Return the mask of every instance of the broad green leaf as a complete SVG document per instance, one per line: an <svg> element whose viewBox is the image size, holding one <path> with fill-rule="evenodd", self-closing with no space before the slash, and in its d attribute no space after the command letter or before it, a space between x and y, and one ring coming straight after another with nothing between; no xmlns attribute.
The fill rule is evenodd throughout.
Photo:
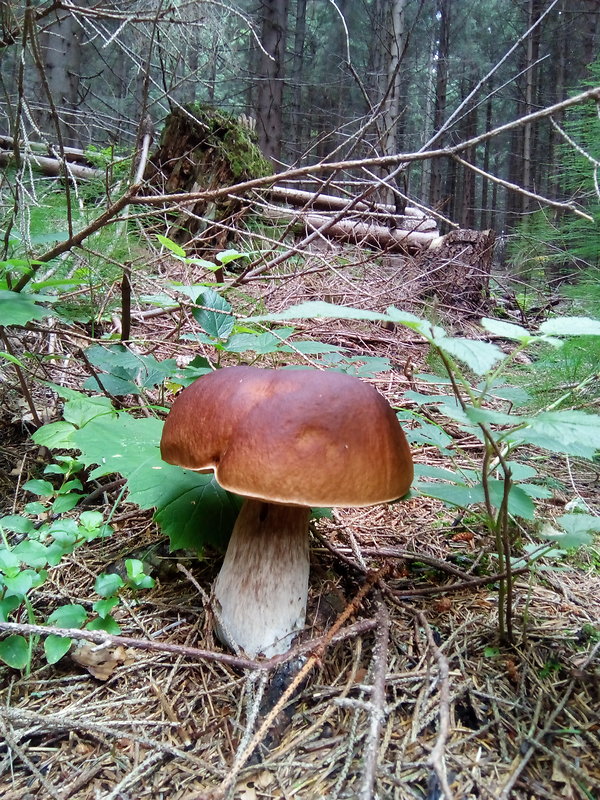
<svg viewBox="0 0 600 800"><path fill-rule="evenodd" d="M591 458L600 447L600 415L576 410L559 410L542 412L530 418L526 427L500 434L500 438L516 443L523 443L532 444L554 452L563 453Z"/></svg>
<svg viewBox="0 0 600 800"><path fill-rule="evenodd" d="M177 256L181 258L185 258L186 256L185 250L179 245L173 241L169 238L165 236L157 234L156 237L160 243L162 245L166 248L172 252Z"/></svg>
<svg viewBox="0 0 600 800"><path fill-rule="evenodd" d="M33 441L40 446L44 446L50 449L67 449L73 447L72 436L76 429L74 425L68 422L62 421L49 423L38 429L32 436Z"/></svg>
<svg viewBox="0 0 600 800"><path fill-rule="evenodd" d="M484 502L484 494L481 486L470 486L455 484L433 483L427 483L417 482L413 485L413 489L426 496L438 499L450 505L463 508L467 508L472 505Z"/></svg>
<svg viewBox="0 0 600 800"><path fill-rule="evenodd" d="M115 595L124 585L123 579L116 573L102 573L95 579L94 590L102 597L109 597Z"/></svg>
<svg viewBox="0 0 600 800"><path fill-rule="evenodd" d="M55 492L53 485L48 481L39 479L35 479L26 482L23 486L23 489L32 493L44 497L53 495Z"/></svg>
<svg viewBox="0 0 600 800"><path fill-rule="evenodd" d="M470 421L477 423L485 423L495 425L509 425L513 427L518 425L527 423L530 418L506 413L487 408L478 408L467 405L465 412Z"/></svg>
<svg viewBox="0 0 600 800"><path fill-rule="evenodd" d="M70 649L72 641L69 637L63 637L53 634L46 637L44 641L44 651L48 664L53 664L58 662Z"/></svg>
<svg viewBox="0 0 600 800"><path fill-rule="evenodd" d="M2 547L0 550L0 571L6 572L10 570L17 569L20 567L21 561L17 555L11 550Z"/></svg>
<svg viewBox="0 0 600 800"><path fill-rule="evenodd" d="M248 321L278 321L300 319L308 319L325 318L382 321L390 319L387 315L382 313L329 303L322 301L308 301L288 308L285 311L252 317Z"/></svg>
<svg viewBox="0 0 600 800"><path fill-rule="evenodd" d="M67 628L81 628L85 622L88 616L84 607L79 604L70 604L59 607L49 615L47 620L48 624L58 627Z"/></svg>
<svg viewBox="0 0 600 800"><path fill-rule="evenodd" d="M0 290L0 325L5 326L24 326L31 321L43 319L51 314L49 310L37 305L31 297L25 294L6 290Z"/></svg>
<svg viewBox="0 0 600 800"><path fill-rule="evenodd" d="M0 621L4 622L8 621L8 618L11 613L19 607L21 603L21 599L14 596L13 596L0 600Z"/></svg>
<svg viewBox="0 0 600 800"><path fill-rule="evenodd" d="M496 363L506 358L506 354L496 345L482 341L478 341L460 337L447 337L440 339L434 339L434 343L439 349L466 364L475 374L480 375L484 374L492 369Z"/></svg>
<svg viewBox="0 0 600 800"><path fill-rule="evenodd" d="M451 470L431 465L423 464L414 464L414 470L415 478L420 478L424 477L431 478L437 478L439 479L453 482L457 480L457 474Z"/></svg>
<svg viewBox="0 0 600 800"><path fill-rule="evenodd" d="M29 646L27 640L22 635L11 635L0 642L0 660L12 668L17 669L22 669L27 666L29 659Z"/></svg>
<svg viewBox="0 0 600 800"><path fill-rule="evenodd" d="M18 515L8 515L0 518L0 528L18 533L28 534L34 530L33 522L29 519Z"/></svg>
<svg viewBox="0 0 600 800"><path fill-rule="evenodd" d="M116 397L127 395L137 395L141 394L141 390L133 380L106 373L100 373L98 376L104 390L110 394ZM83 382L83 388L89 391L93 391L98 389L98 382L95 377L91 376Z"/></svg>
<svg viewBox="0 0 600 800"><path fill-rule="evenodd" d="M438 341L444 339L447 335L444 329L411 313L402 311L391 305L386 311L388 320L406 327L419 333L426 339L431 342L435 340Z"/></svg>
<svg viewBox="0 0 600 800"><path fill-rule="evenodd" d="M82 428L91 420L101 416L116 417L116 412L111 403L110 399L102 395L89 396L78 392L75 397L68 399L64 406L63 415L65 421L73 424L78 428Z"/></svg>
<svg viewBox="0 0 600 800"><path fill-rule="evenodd" d="M158 499L155 519L165 533L169 536L172 549L191 549L201 552L206 543L224 549L229 535L235 522L241 503L241 499L227 492L220 487L212 475L203 475L171 466L167 477L153 485L143 486L141 482L134 484L138 496L150 493Z"/></svg>
<svg viewBox="0 0 600 800"><path fill-rule="evenodd" d="M280 347L281 352L291 353L296 352L309 355L317 355L326 353L343 352L344 348L336 345L323 343L316 341L303 340L299 341L295 341Z"/></svg>
<svg viewBox="0 0 600 800"><path fill-rule="evenodd" d="M95 602L92 607L94 612L98 614L102 618L107 617L116 606L119 605L120 601L118 597L108 597Z"/></svg>
<svg viewBox="0 0 600 800"><path fill-rule="evenodd" d="M82 498L84 496L75 492L57 497L52 504L52 512L55 514L63 514L75 507Z"/></svg>
<svg viewBox="0 0 600 800"><path fill-rule="evenodd" d="M560 336L600 335L600 321L588 317L568 316L558 317L547 320L540 325L540 331L546 334Z"/></svg>
<svg viewBox="0 0 600 800"><path fill-rule="evenodd" d="M241 353L250 351L259 354L267 354L277 352L282 345L282 341L271 333L267 331L261 334L253 333L245 333L233 334L227 341L224 348L229 352Z"/></svg>
<svg viewBox="0 0 600 800"><path fill-rule="evenodd" d="M88 629L93 631L102 630L112 635L119 635L121 632L121 628L112 616L108 615L104 618L100 617L88 623L85 627Z"/></svg>
<svg viewBox="0 0 600 800"><path fill-rule="evenodd" d="M482 318L481 323L483 328L493 334L504 338L519 341L534 338L534 335L532 334L522 326L502 320L487 318Z"/></svg>
<svg viewBox="0 0 600 800"><path fill-rule="evenodd" d="M102 416L91 421L83 428L74 434L73 443L81 452L81 459L89 466L94 464L98 465L91 473L92 478L117 473L127 478L137 470L147 470L163 463L160 459L159 446L163 422L154 418L143 418L137 419L125 413L120 413L114 417Z"/></svg>
<svg viewBox="0 0 600 800"><path fill-rule="evenodd" d="M79 517L79 523L86 531L91 531L102 525L103 521L103 514L98 511L83 511Z"/></svg>
<svg viewBox="0 0 600 800"><path fill-rule="evenodd" d="M510 488L507 509L509 514L529 520L533 519L535 515L535 506L530 496L519 486L513 484ZM503 499L504 491L504 481L498 480L488 480L488 486L491 503L496 508L500 508Z"/></svg>
<svg viewBox="0 0 600 800"><path fill-rule="evenodd" d="M217 339L227 339L231 333L235 325L235 319L231 312L231 307L227 300L213 290L209 289L200 294L196 299L196 303L200 306L204 306L206 308L193 308L191 313L207 334Z"/></svg>
<svg viewBox="0 0 600 800"><path fill-rule="evenodd" d="M31 567L37 568L46 566L48 562L46 546L39 542L31 539L24 539L15 546L12 552L24 563Z"/></svg>
<svg viewBox="0 0 600 800"><path fill-rule="evenodd" d="M15 577L5 577L4 581L6 589L5 593L5 597L15 596L21 598L23 598L31 588L36 588L44 583L48 573L44 570L37 572L31 569L21 570Z"/></svg>

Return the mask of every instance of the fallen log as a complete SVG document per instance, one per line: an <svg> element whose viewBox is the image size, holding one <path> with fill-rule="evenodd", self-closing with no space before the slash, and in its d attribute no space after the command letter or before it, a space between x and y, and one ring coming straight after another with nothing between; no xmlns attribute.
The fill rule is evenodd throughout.
<svg viewBox="0 0 600 800"><path fill-rule="evenodd" d="M57 177L65 176L64 167L60 160L30 153L22 155L33 167L46 175ZM99 179L104 180L105 175L104 171L81 165L77 163L67 162L67 171L71 177L81 180L90 180ZM11 150L0 150L0 166L8 166L15 163L15 153Z"/></svg>
<svg viewBox="0 0 600 800"><path fill-rule="evenodd" d="M266 190L266 194L271 198L280 202L284 202L296 206L304 206L327 210L343 210L353 201L352 197L346 198L284 187L274 186ZM352 204L352 211L370 212L386 216L393 215L399 217L405 216L411 218L426 219L426 213L414 207L407 206L403 215L397 215L394 206L365 201L359 201Z"/></svg>
<svg viewBox="0 0 600 800"><path fill-rule="evenodd" d="M391 228L369 222L347 219L332 222L330 217L323 214L310 213L303 215L294 215L294 219L301 221L310 232L323 228L323 235L362 246L376 247L389 252L408 251L430 247L440 236L437 230L420 231L419 227L421 220L413 219L413 229Z"/></svg>

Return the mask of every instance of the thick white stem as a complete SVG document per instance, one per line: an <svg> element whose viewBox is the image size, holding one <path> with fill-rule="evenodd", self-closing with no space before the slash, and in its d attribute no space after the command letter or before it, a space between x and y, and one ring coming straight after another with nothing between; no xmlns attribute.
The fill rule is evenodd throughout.
<svg viewBox="0 0 600 800"><path fill-rule="evenodd" d="M286 652L305 623L309 570L308 523L310 510L304 507L277 505L250 498L245 500L235 525L221 570L215 582L214 590L220 621L216 626L217 637L230 648L236 645L252 657L261 653L268 657Z"/></svg>

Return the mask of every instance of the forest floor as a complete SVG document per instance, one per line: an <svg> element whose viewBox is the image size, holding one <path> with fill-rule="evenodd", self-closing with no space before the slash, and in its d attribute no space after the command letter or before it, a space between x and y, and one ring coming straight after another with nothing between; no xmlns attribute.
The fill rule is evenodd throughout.
<svg viewBox="0 0 600 800"><path fill-rule="evenodd" d="M584 799L600 798L600 662L597 635L600 617L600 570L590 557L550 570L519 574L514 587L515 644L506 647L498 642L497 586L484 578L494 574L492 540L475 518L459 518L437 501L417 497L394 505L358 510L337 509L331 518L313 522L308 628L293 651L306 666L306 678L249 763L238 771L239 755L259 726L274 670L247 669L197 654L195 647L219 653L197 584L208 591L219 569L218 555L199 562L159 548L154 556L156 587L122 604L116 611L123 635L146 641L151 648L85 645L50 667L36 649L29 674L0 666L0 796L4 800L122 800L137 798L184 800L228 796L243 800L266 798L361 798L439 800L445 775L455 800ZM43 618L60 603L78 603L90 608L95 575L162 542L151 515L123 501L112 520L116 535L92 542L61 562L34 596L35 611ZM354 355L388 356L395 368L371 381L394 404L400 404L414 372L426 370L426 348L403 329L387 330L374 324L318 321L297 326L304 336L341 345ZM322 273L301 279L251 285L271 312L303 300L318 298L376 310L402 301L402 282L394 270L375 271L366 264L362 275ZM12 414L1 418L0 503L8 514L25 502L18 487L29 477L39 477L44 465L39 449L30 443ZM134 322L134 337L160 343L157 358L197 354L197 345L174 344L172 319L166 314ZM559 459L546 468L591 504L597 503L597 471L582 464L569 474ZM420 447L415 460L442 466L443 459L434 447ZM344 615L340 635L329 643L326 632ZM69 374L71 388L80 388L82 375ZM98 499L95 509L113 501L114 495ZM180 646L179 653L160 650L163 644ZM478 443L462 447L476 458ZM568 499L556 494L557 508Z"/></svg>

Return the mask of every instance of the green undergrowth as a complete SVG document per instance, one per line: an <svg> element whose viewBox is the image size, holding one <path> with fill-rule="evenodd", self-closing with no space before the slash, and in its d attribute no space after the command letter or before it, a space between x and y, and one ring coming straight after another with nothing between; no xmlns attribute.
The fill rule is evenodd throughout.
<svg viewBox="0 0 600 800"><path fill-rule="evenodd" d="M571 359L578 348L594 350L600 341L600 322L590 317L559 316L546 320L534 331L498 318L481 320L482 330L505 342L503 348L489 341L451 335L443 326L393 307L381 313L314 300L276 314L259 313L254 302L209 281L191 286L171 283L169 292L144 299L150 306L185 305L195 323L181 338L202 345L206 356L197 356L185 367L107 340L87 348L84 356L95 372L78 391L48 384L64 401L63 419L40 427L33 438L56 455L44 474L22 487L33 497L20 512L0 518L0 620L21 619L24 609L30 621L36 621L32 594L48 579L48 570L88 541L111 535L111 513L80 511L88 482L119 477L124 481L120 498L154 512L155 523L168 535L173 550L224 546L239 509L241 499L221 489L213 478L163 463L158 450L168 395L224 364L241 363L299 369L323 367L369 379L396 369L390 358L354 355L342 347L297 335L297 320L340 319L405 327L429 346L433 361L444 374L420 373L397 413L418 462L412 495L437 499L450 509L468 515L493 544L487 565L506 577L499 579L500 639L515 641L510 598L514 568L555 569L582 548L593 548L600 521L585 505L574 504L569 512L548 518L544 503L552 497L553 487L540 463L540 456L566 456L592 461L600 448L600 415L559 404L535 406L525 380L518 386L512 377L520 354ZM133 563L128 582L110 589L101 581L92 615L55 609L46 621L116 630L111 612L119 600L119 592L149 589L143 567ZM52 299L36 293L17 293L6 290L0 293L0 312L8 325L17 326L54 314ZM24 669L30 662L34 639L16 634L0 642L0 660ZM184 250L163 236L160 241L174 257L203 267L210 272L246 257L233 249L216 254L215 263L186 257ZM462 449L461 440L480 442L480 457ZM419 458L420 448L440 454L434 467L431 457ZM536 386L538 364L528 367L530 386ZM140 396L149 416L140 416L135 396ZM4 352L1 356L25 369L27 365ZM238 299L246 310L241 313L231 304ZM67 644L55 645L51 659ZM523 539L522 530L530 531L532 539Z"/></svg>

